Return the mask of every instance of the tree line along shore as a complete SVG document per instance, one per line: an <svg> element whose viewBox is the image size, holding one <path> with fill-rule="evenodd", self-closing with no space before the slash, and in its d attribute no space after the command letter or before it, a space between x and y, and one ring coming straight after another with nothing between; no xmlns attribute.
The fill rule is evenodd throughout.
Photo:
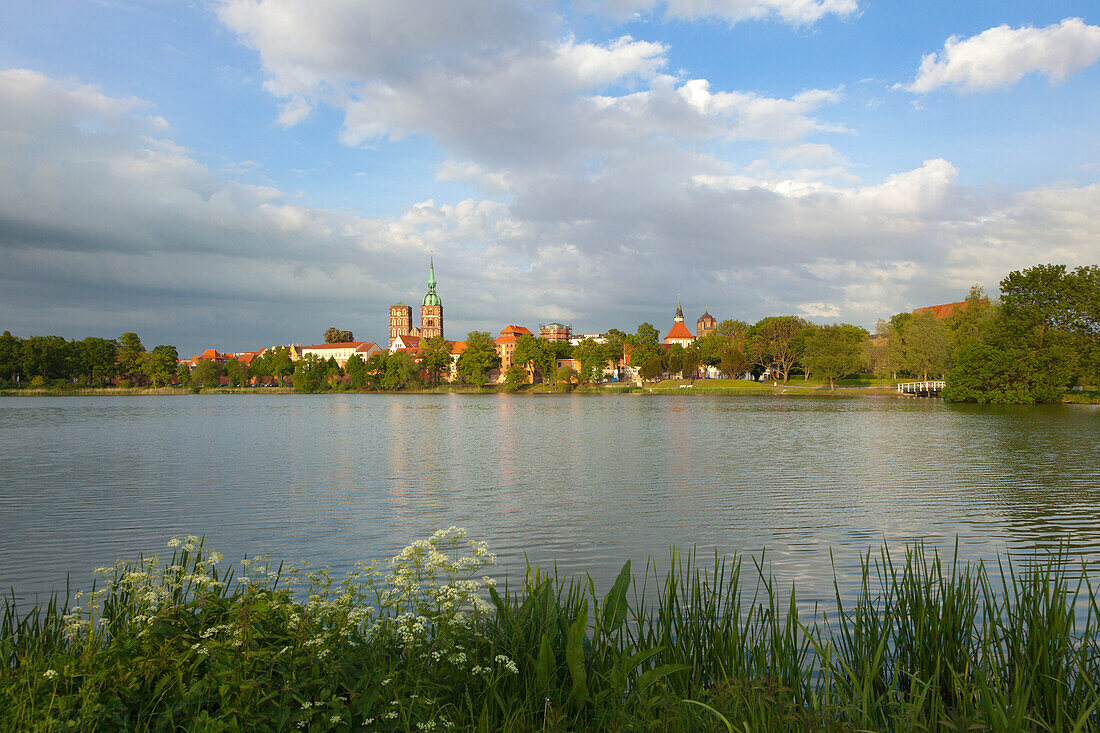
<svg viewBox="0 0 1100 733"><path fill-rule="evenodd" d="M897 380L945 379L944 399L956 402L1031 403L1067 401L1094 402L1100 397L1100 266L1041 265L1011 273L1000 282L1000 299L992 300L976 285L963 303L944 319L928 312L901 313L878 323L874 334L851 324L816 325L796 316L770 316L754 324L728 319L689 346L659 344L660 332L647 322L631 333L612 328L601 343L588 339L574 345L524 334L518 338L510 365L496 391L630 390L627 382L609 388L603 381L607 371L630 377L646 392L691 386L701 392L762 393L775 390L797 395L809 384L861 388L864 393L878 393ZM104 389L178 389L194 391L247 388L258 383L309 393L335 391L483 391L491 372L501 369L501 357L489 333L471 331L457 360L443 336L423 340L413 355L406 351L376 353L366 360L355 354L342 364L310 354L295 360L285 346L268 349L247 364L232 358L223 364L204 359L193 368L180 361L174 345L159 345L147 351L136 333L125 333L118 340L93 337L70 341L54 336L18 338L5 331L0 338L0 388L46 392ZM694 379L706 368L726 379Z"/></svg>

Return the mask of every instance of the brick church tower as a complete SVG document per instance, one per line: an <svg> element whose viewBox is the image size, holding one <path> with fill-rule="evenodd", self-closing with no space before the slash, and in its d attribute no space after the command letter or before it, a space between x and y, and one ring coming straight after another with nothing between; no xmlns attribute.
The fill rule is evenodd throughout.
<svg viewBox="0 0 1100 733"><path fill-rule="evenodd" d="M395 340L400 336L410 335L412 327L412 308L402 303L398 303L391 306L389 310L388 348L391 348Z"/></svg>
<svg viewBox="0 0 1100 733"><path fill-rule="evenodd" d="M443 336L443 310L440 298L436 293L436 281L434 273L434 258L430 263L428 286L428 291L422 302L420 314L421 318L420 333L421 338L427 339L436 336Z"/></svg>

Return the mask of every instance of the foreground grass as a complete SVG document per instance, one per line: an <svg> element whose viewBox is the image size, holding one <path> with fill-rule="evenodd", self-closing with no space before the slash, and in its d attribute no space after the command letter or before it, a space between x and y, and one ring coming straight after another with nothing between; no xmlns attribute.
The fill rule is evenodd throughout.
<svg viewBox="0 0 1100 733"><path fill-rule="evenodd" d="M101 588L66 603L21 610L9 599L0 626L0 727L5 730L509 730L798 731L913 730L1086 731L1100 728L1100 657L1096 594L1055 555L1021 569L959 566L916 546L897 564L886 554L865 558L862 590L850 603L839 600L821 624L800 620L793 600L782 602L771 583L746 579L739 558L703 567L691 556L673 555L672 570L656 579L652 564L636 579L627 564L607 594L597 594L590 578L563 581L531 568L520 587L496 589L482 574L494 559L483 544L463 542L463 531L453 528L413 544L386 565L361 566L338 583L327 571L242 562L242 574L219 570L220 557L189 537L164 565L155 559L100 569Z"/></svg>

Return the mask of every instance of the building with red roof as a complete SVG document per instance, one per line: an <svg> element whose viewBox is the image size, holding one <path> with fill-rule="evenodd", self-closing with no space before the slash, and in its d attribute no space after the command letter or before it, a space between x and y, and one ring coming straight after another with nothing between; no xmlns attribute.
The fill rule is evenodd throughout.
<svg viewBox="0 0 1100 733"><path fill-rule="evenodd" d="M678 299L677 307L672 327L664 339L663 344L668 345L680 345L686 347L695 341L695 337L685 325L682 307Z"/></svg>
<svg viewBox="0 0 1100 733"><path fill-rule="evenodd" d="M353 341L349 342L340 342L310 345L302 347L302 357L312 354L323 360L333 358L342 369L349 358L354 355L360 356L364 361L370 358L374 353L380 353L381 349L373 342L364 342Z"/></svg>

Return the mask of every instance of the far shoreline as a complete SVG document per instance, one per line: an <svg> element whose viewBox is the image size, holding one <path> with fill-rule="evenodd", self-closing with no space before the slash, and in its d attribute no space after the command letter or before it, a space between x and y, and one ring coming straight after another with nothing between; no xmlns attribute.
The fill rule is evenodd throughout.
<svg viewBox="0 0 1100 733"><path fill-rule="evenodd" d="M231 396L252 394L269 395L311 394L316 395L424 395L447 394L476 395L559 396L645 395L800 397L837 398L888 397L900 399L941 400L939 397L918 397L898 392L895 386L860 386L838 385L835 390L817 383L800 384L794 379L786 384L743 381L744 385L726 386L709 386L708 382L727 382L732 380L665 380L651 385L613 384L580 387L569 391L556 390L540 385L534 385L534 389L508 391L498 384L481 388L465 385L406 390L329 390L315 393L295 392L293 387L231 387L204 388L198 391L185 387L28 388L0 390L0 397L37 397L168 396L215 395ZM1094 391L1067 392L1059 404L1100 404L1100 392Z"/></svg>

